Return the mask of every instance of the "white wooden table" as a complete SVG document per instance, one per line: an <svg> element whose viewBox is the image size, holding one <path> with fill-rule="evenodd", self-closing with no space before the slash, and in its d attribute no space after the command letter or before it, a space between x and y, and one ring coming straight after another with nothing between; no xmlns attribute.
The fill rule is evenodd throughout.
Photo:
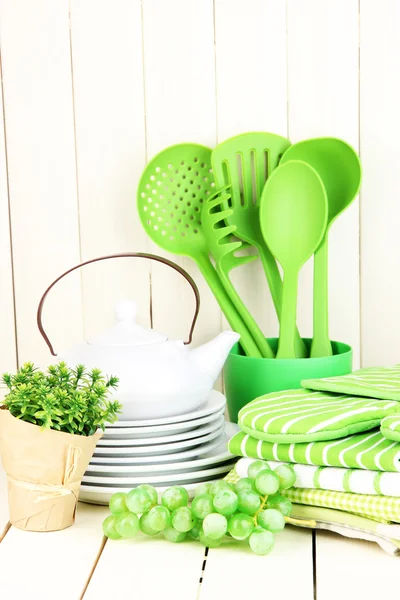
<svg viewBox="0 0 400 600"><path fill-rule="evenodd" d="M108 512L108 508L79 503L75 525L63 531L51 533L34 533L21 531L9 525L5 476L0 470L0 599L5 600L106 600L124 598L134 598L146 600L221 600L243 600L256 593L259 598L276 597L300 600L344 600L358 598L374 600L387 590L395 598L399 595L400 579L400 559L386 555L376 544L350 540L328 533L312 532L289 527L277 537L277 543L273 553L265 557L259 557L233 543L208 551L195 541L175 545L162 540L140 537L130 541L107 541L103 538L101 524Z"/></svg>

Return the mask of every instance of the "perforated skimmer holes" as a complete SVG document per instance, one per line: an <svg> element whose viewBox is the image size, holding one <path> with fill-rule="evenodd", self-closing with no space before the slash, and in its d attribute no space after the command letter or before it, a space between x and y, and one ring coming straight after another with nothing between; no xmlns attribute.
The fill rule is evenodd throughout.
<svg viewBox="0 0 400 600"><path fill-rule="evenodd" d="M201 207L205 200L213 193L214 183L210 164L195 157L190 161L182 160L174 164L170 162L163 167L161 165L156 167L150 176L141 193L142 203L142 209L145 213L147 224L159 235L174 243L179 239L198 234L201 223ZM165 239L161 242L165 245Z"/></svg>

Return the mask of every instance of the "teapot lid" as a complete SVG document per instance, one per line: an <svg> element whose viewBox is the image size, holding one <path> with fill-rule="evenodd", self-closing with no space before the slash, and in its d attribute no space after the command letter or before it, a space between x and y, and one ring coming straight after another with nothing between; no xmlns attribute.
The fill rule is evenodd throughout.
<svg viewBox="0 0 400 600"><path fill-rule="evenodd" d="M100 346L116 347L127 346L138 346L162 343L168 340L167 336L156 332L151 329L147 329L142 327L136 323L137 308L135 303L129 300L125 300L117 303L115 312L116 316L117 324L94 338L88 341L88 344Z"/></svg>

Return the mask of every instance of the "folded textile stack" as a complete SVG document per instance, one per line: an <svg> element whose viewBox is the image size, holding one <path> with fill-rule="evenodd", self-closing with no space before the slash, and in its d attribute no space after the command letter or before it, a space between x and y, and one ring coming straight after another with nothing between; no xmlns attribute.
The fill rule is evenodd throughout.
<svg viewBox="0 0 400 600"><path fill-rule="evenodd" d="M285 493L293 504L293 516L306 520L314 526L333 530L344 535L377 541L387 551L397 555L400 551L400 364L393 367L364 369L345 376L303 382L304 389L272 393L252 401L240 411L238 424L241 430L228 442L231 453L247 458L267 460L273 468L282 463L292 463L297 477L295 486ZM245 476L249 460L239 460L231 477Z"/></svg>

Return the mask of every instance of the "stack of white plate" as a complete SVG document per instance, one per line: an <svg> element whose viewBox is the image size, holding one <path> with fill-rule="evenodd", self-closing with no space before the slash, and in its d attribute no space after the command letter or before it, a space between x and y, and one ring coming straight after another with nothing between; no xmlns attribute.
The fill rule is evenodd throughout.
<svg viewBox="0 0 400 600"><path fill-rule="evenodd" d="M98 445L82 481L80 492L80 500L98 504L108 504L111 495L120 491L127 491L143 483L147 483L156 486L161 494L164 489L173 485L184 485L190 494L199 482L210 481L223 477L232 467L236 459L227 449L227 442L238 430L237 425L224 421L226 399L220 392L212 391L207 403L195 411L177 416L157 419L136 421L119 421L113 425L108 426Z"/></svg>

